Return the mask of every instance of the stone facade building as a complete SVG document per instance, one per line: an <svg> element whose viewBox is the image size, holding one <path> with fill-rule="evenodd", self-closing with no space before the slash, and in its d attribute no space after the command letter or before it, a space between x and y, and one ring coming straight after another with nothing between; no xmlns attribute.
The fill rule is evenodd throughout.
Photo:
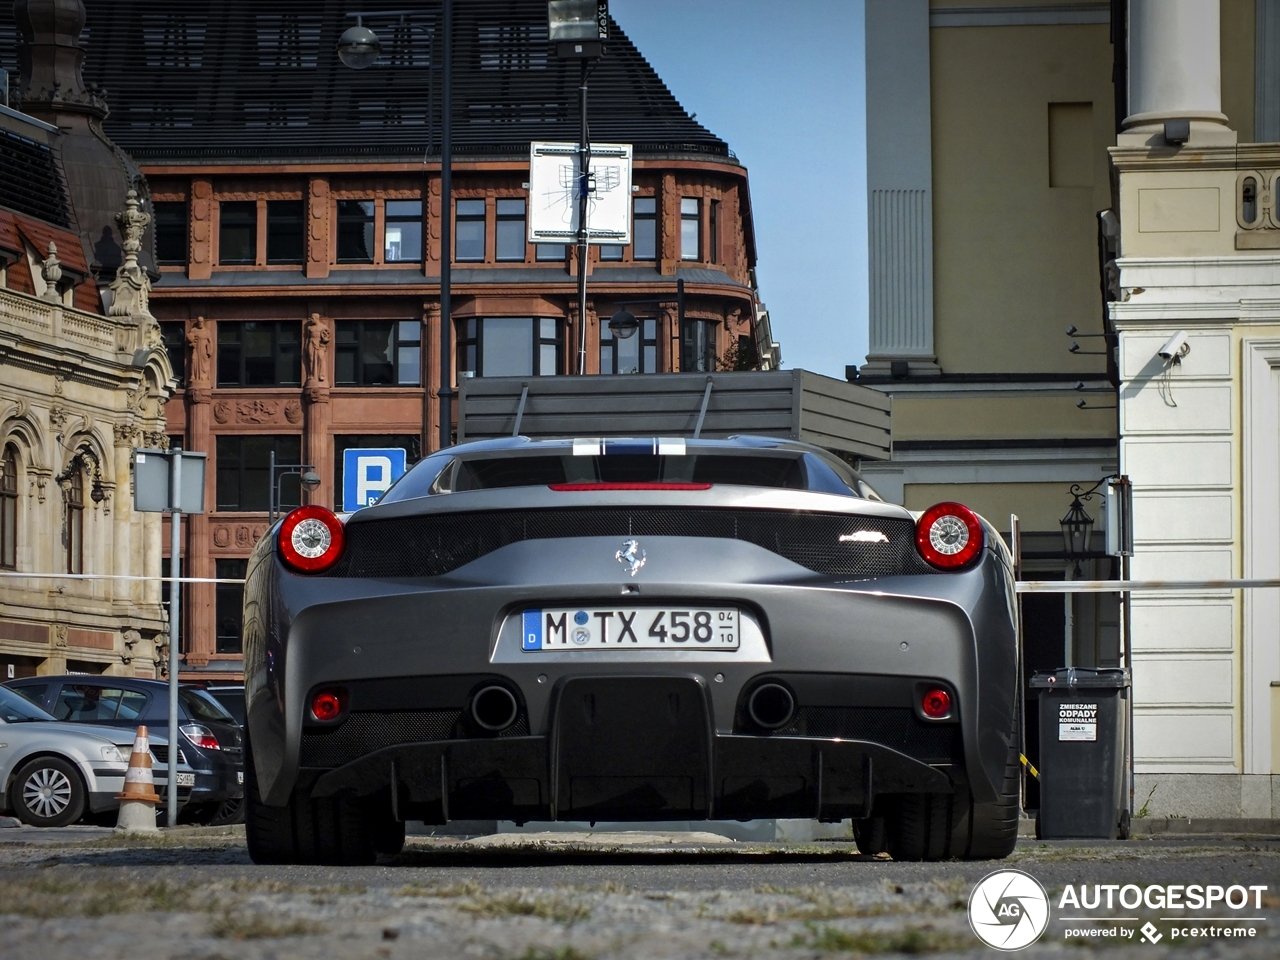
<svg viewBox="0 0 1280 960"><path fill-rule="evenodd" d="M0 679L67 672L156 677L164 654L166 626L159 581L24 577L27 573L157 577L161 569L161 523L159 515L139 515L132 511L131 472L134 447L165 442L164 410L172 373L156 322L146 309L150 280L137 261L147 221L135 194L119 190L125 203L114 224L122 240L111 309L105 312L71 208L64 170L55 159L67 136L57 127L3 107L0 111L0 575Z"/></svg>
<svg viewBox="0 0 1280 960"><path fill-rule="evenodd" d="M269 462L313 464L322 481L316 491L300 492L296 474L280 482L281 503L315 502L342 509L341 470L344 450L357 446L404 447L411 462L436 448L439 436L441 323L452 324L451 390L460 377L659 372L777 364L754 284L755 248L746 171L726 145L684 111L618 25L590 79L589 121L593 140L634 144L633 243L590 248L587 316L578 316L574 249L526 242L530 141L577 141L578 61L559 60L548 40L544 0L478 0L455 4L452 197L441 197L441 9L431 1L391 15L371 6L362 21L381 36L384 55L367 71L349 71L334 54L337 38L367 4L281 0L201 8L173 0L86 0L91 79L110 90L112 111L103 128L140 163L150 188L159 278L151 298L181 384L166 410L170 443L209 454L209 514L190 518L183 569L193 576L235 578L268 523ZM240 593L234 585L195 584L186 605L184 677L234 677L240 666ZM442 203L451 203L454 220L451 317L441 319L440 282ZM634 338L613 340L607 318L628 303L643 323ZM677 323L677 281L684 281L685 322ZM578 362L585 327L585 365Z"/></svg>

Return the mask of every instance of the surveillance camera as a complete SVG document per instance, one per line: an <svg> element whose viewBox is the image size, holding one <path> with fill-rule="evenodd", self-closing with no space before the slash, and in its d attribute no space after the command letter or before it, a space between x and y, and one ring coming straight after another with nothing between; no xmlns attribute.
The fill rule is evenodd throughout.
<svg viewBox="0 0 1280 960"><path fill-rule="evenodd" d="M1158 355L1167 362L1180 363L1182 357L1186 356L1190 351L1190 345L1186 331L1180 330L1171 337L1158 351Z"/></svg>

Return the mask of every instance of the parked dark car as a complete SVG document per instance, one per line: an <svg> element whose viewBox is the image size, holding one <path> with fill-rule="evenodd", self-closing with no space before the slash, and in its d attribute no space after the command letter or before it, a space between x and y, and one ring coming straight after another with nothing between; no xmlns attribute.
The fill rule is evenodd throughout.
<svg viewBox="0 0 1280 960"><path fill-rule="evenodd" d="M185 685L179 689L179 730L183 741L182 750L194 772L194 784L182 817L185 821L204 823L218 822L229 814L228 806L238 807L243 794L243 757L241 729L233 717L205 692ZM5 685L22 694L61 721L129 728L144 724L157 733L165 732L168 722L168 685L162 681L99 676L66 675L33 677L7 681ZM152 743L152 752L161 763L167 763L167 747Z"/></svg>

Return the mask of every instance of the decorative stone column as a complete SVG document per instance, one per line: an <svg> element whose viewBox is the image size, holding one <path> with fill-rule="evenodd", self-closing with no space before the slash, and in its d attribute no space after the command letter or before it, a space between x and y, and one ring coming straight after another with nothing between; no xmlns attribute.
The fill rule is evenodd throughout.
<svg viewBox="0 0 1280 960"><path fill-rule="evenodd" d="M934 376L940 372L934 352L933 329L932 197L929 0L865 0L869 289L869 346L865 373L872 376Z"/></svg>
<svg viewBox="0 0 1280 960"><path fill-rule="evenodd" d="M424 303L422 307L422 354L425 367L422 421L421 450L424 456L439 449L439 427L440 411L439 394L441 381L440 359L434 355L440 351L441 335L440 329L441 307L438 301Z"/></svg>
<svg viewBox="0 0 1280 960"><path fill-rule="evenodd" d="M211 396L215 351L215 332L212 324L201 315L190 323L186 338L188 349L188 384L185 391L187 432L186 449L207 454L206 477L206 513L184 517L186 558L184 569L192 577L213 577L216 569L208 551L208 515L216 506L213 478L216 474L216 450L211 428ZM217 649L213 630L215 598L215 585L195 582L184 596L185 601L187 664L203 666Z"/></svg>
<svg viewBox="0 0 1280 960"><path fill-rule="evenodd" d="M304 325L305 360L303 393L305 402L304 461L312 464L321 481L319 486L313 491L302 493L306 502L333 507L336 495L331 483L334 472L333 445L330 438L331 418L330 394L331 380L328 374L330 349L333 334L329 321L313 312Z"/></svg>
<svg viewBox="0 0 1280 960"><path fill-rule="evenodd" d="M1190 144L1235 144L1237 134L1227 127L1228 119L1221 111L1220 0L1130 0L1129 13L1128 117L1124 120L1120 144L1165 146L1164 123L1168 120L1190 120Z"/></svg>

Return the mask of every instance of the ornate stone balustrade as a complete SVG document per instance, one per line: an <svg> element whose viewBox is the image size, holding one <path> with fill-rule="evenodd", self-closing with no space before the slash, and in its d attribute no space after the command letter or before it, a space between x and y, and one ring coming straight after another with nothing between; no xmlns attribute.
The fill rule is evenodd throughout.
<svg viewBox="0 0 1280 960"><path fill-rule="evenodd" d="M126 332L120 322L9 290L0 290L0 331L6 331L52 345L61 340L64 346L70 346L114 359L117 347L118 334Z"/></svg>

